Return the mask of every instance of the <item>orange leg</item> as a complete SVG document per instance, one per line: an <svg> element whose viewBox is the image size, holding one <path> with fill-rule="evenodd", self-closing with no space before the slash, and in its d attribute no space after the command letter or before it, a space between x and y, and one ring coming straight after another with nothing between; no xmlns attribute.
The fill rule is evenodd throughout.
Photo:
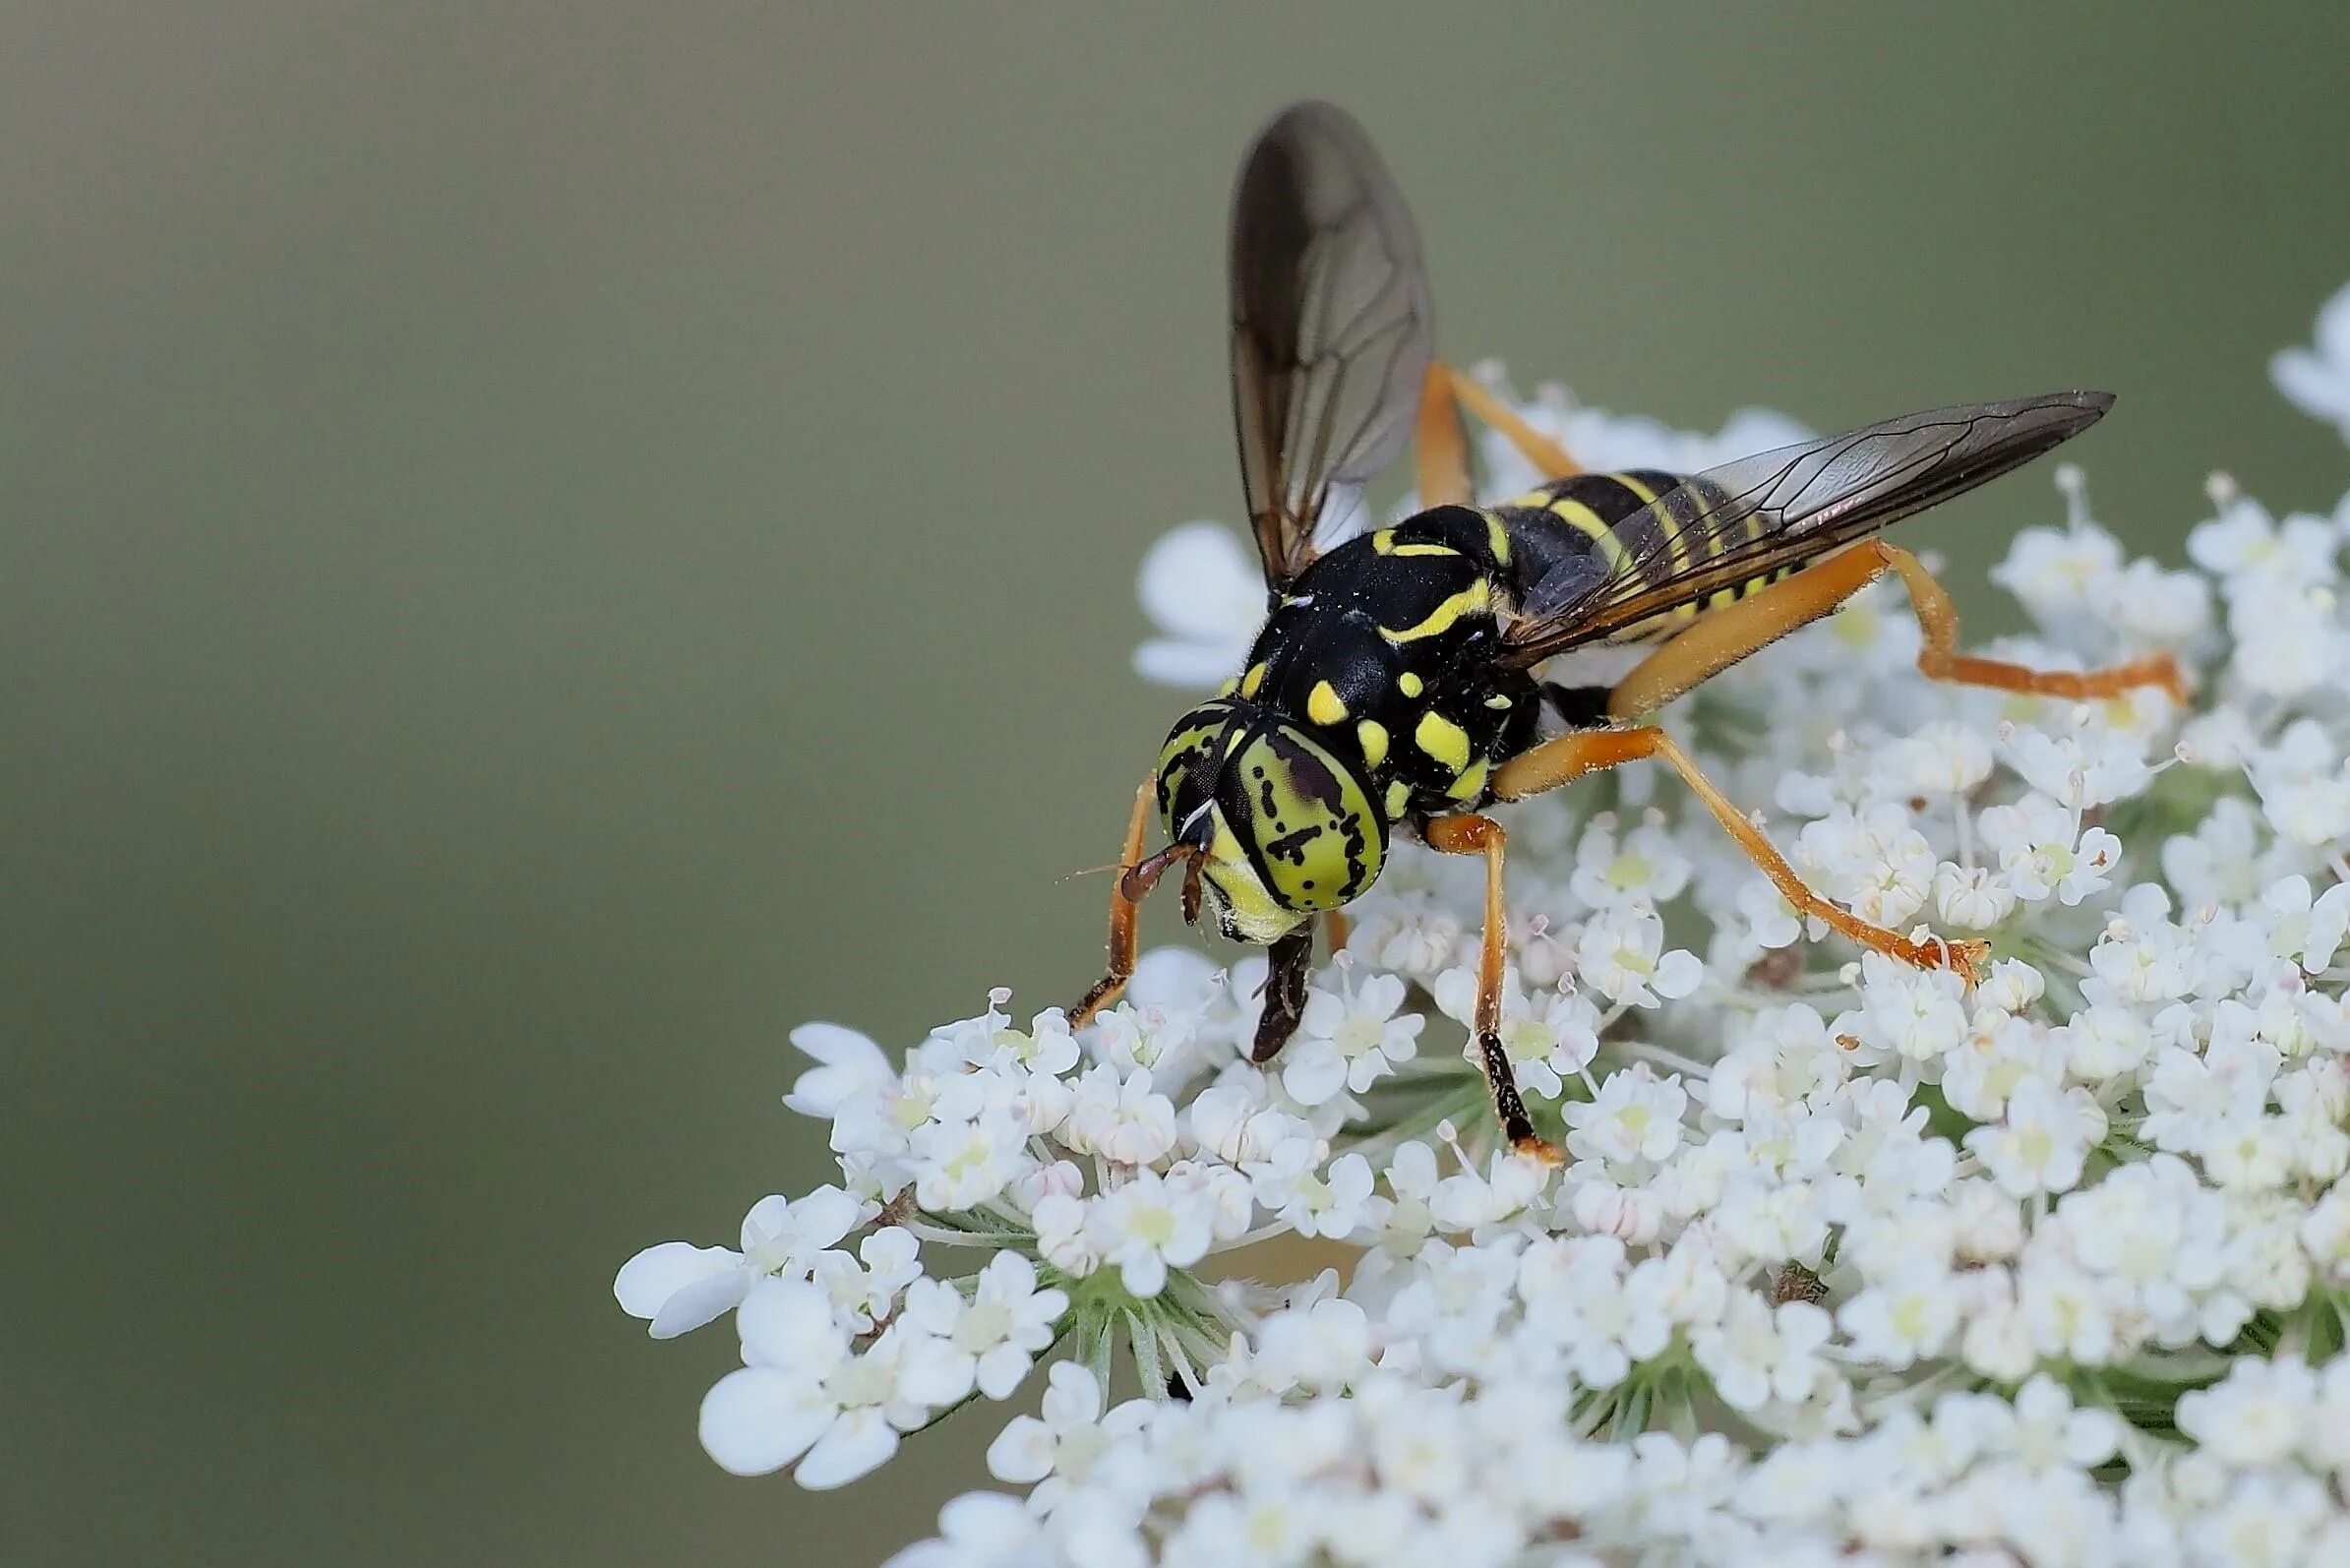
<svg viewBox="0 0 2350 1568"><path fill-rule="evenodd" d="M2080 700L2106 699L2138 687L2155 686L2183 704L2187 694L2184 676L2172 658L2160 654L2103 670L2081 673L2042 671L1958 652L1958 617L1948 594L1911 553L1881 540L1869 540L1825 560L1735 604L1706 614L1655 651L1612 689L1608 706L1610 717L1625 719L1646 715L1778 637L1828 614L1889 571L1902 578L1924 634L1917 667L1928 677L1958 684Z"/></svg>
<svg viewBox="0 0 2350 1568"><path fill-rule="evenodd" d="M1503 897L1505 833L1499 823L1477 814L1431 818L1423 827L1423 839L1441 854L1482 854L1486 867L1484 919L1474 1024L1479 1065L1486 1079L1499 1122L1514 1151L1553 1166L1563 1164L1563 1153L1536 1133L1518 1089L1500 1036L1506 946L1506 929Z"/></svg>
<svg viewBox="0 0 2350 1568"><path fill-rule="evenodd" d="M1708 780L1686 754L1662 730L1645 727L1577 732L1557 737L1506 762L1493 777L1496 796L1512 801L1553 789L1591 772L1648 757L1658 757L1674 768L1739 846L1796 909L1821 920L1858 944L1921 968L1947 967L1958 973L1969 986L1977 982L1989 945L1979 941L1914 940L1862 920L1810 888L1758 827Z"/></svg>
<svg viewBox="0 0 2350 1568"><path fill-rule="evenodd" d="M1440 363L1431 363L1425 375L1415 435L1416 489L1419 506L1424 509L1444 505L1469 505L1475 501L1466 431L1454 393L1455 374Z"/></svg>
<svg viewBox="0 0 2350 1568"><path fill-rule="evenodd" d="M1461 373L1439 366L1431 368L1431 376L1441 373L1449 377L1454 395L1487 425L1501 434L1548 479L1560 479L1584 472L1584 466L1573 459L1562 448L1531 427L1524 419L1487 389Z"/></svg>
<svg viewBox="0 0 2350 1568"><path fill-rule="evenodd" d="M1117 874L1113 880L1109 916L1107 972L1068 1013L1070 1027L1080 1026L1118 996L1133 974L1136 959L1139 899L1156 879L1155 874L1129 898L1126 877L1140 866L1149 817L1156 800L1156 774L1144 780L1135 793Z"/></svg>
<svg viewBox="0 0 2350 1568"><path fill-rule="evenodd" d="M1333 910L1325 913L1322 918L1325 935L1330 955L1334 958L1345 949L1351 936L1352 923L1342 910Z"/></svg>

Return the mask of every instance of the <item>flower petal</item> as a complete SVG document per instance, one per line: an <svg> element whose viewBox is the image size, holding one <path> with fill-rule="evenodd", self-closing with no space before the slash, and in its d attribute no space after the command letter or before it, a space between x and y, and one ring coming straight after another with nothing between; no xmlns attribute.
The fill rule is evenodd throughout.
<svg viewBox="0 0 2350 1568"><path fill-rule="evenodd" d="M1167 1260L1159 1251L1137 1246L1127 1248L1118 1260L1121 1284L1132 1297L1146 1300L1156 1297L1165 1287L1168 1273Z"/></svg>
<svg viewBox="0 0 2350 1568"><path fill-rule="evenodd" d="M967 1396L973 1389L978 1363L973 1355L940 1338L918 1334L909 1342L898 1362L896 1388L904 1398L934 1409L951 1405Z"/></svg>
<svg viewBox="0 0 2350 1568"><path fill-rule="evenodd" d="M991 1400L1000 1401L1009 1397L1023 1381L1032 1363L1028 1353L1015 1344L997 1345L979 1358L976 1380L978 1390Z"/></svg>
<svg viewBox="0 0 2350 1568"><path fill-rule="evenodd" d="M803 1487L813 1490L832 1489L859 1478L885 1464L898 1450L900 1436L876 1407L845 1412L804 1457L794 1475Z"/></svg>
<svg viewBox="0 0 2350 1568"><path fill-rule="evenodd" d="M1008 1421L988 1448L986 1459L991 1474L1007 1483L1024 1484L1040 1480L1052 1472L1056 1444L1051 1427L1037 1417L1021 1415Z"/></svg>
<svg viewBox="0 0 2350 1568"><path fill-rule="evenodd" d="M804 1025L791 1032L791 1044L820 1064L801 1074L783 1100L786 1107L802 1115L829 1119L853 1096L877 1092L894 1081L895 1073L885 1053L866 1035L839 1025L818 1022Z"/></svg>
<svg viewBox="0 0 2350 1568"><path fill-rule="evenodd" d="M735 1270L742 1260L733 1250L722 1247L700 1247L681 1239L645 1247L623 1265L614 1278L614 1295L620 1305L633 1317L655 1319L664 1304L680 1291L707 1277Z"/></svg>
<svg viewBox="0 0 2350 1568"><path fill-rule="evenodd" d="M793 1028L788 1038L795 1049L827 1066L847 1066L877 1071L880 1076L891 1076L888 1058L877 1044L861 1032L831 1022L815 1021Z"/></svg>
<svg viewBox="0 0 2350 1568"><path fill-rule="evenodd" d="M1188 690L1211 690L1231 675L1245 652L1245 643L1232 644L1153 639L1138 645L1132 658L1136 675L1153 684Z"/></svg>
<svg viewBox="0 0 2350 1568"><path fill-rule="evenodd" d="M1282 1072L1283 1087L1301 1105L1312 1107L1326 1103L1346 1085L1347 1063L1327 1041L1313 1041L1293 1052Z"/></svg>
<svg viewBox="0 0 2350 1568"><path fill-rule="evenodd" d="M834 1424L838 1412L804 1380L767 1368L743 1368L725 1375L706 1394L699 1415L699 1437L707 1453L724 1469L738 1476L767 1475L793 1462Z"/></svg>
<svg viewBox="0 0 2350 1568"><path fill-rule="evenodd" d="M785 1194L768 1194L755 1202L746 1213L740 1232L741 1247L748 1253L760 1247L792 1225L792 1200Z"/></svg>
<svg viewBox="0 0 2350 1568"><path fill-rule="evenodd" d="M805 1281L766 1280L758 1283L746 1297L736 1322L746 1358L758 1365L826 1368L846 1353L847 1335L837 1322L829 1297L822 1288Z"/></svg>
<svg viewBox="0 0 2350 1568"><path fill-rule="evenodd" d="M823 1185L792 1203L792 1216L800 1236L800 1248L804 1254L829 1247L839 1241L858 1222L864 1210L864 1201L834 1185Z"/></svg>
<svg viewBox="0 0 2350 1568"><path fill-rule="evenodd" d="M1175 527L1155 542L1147 552L1138 573L1137 592L1143 610L1158 626L1176 636L1195 641L1226 641L1251 633L1263 618L1265 595L1261 574L1245 546L1231 529L1213 521L1192 521Z"/></svg>
<svg viewBox="0 0 2350 1568"><path fill-rule="evenodd" d="M1189 948L1169 945L1151 948L1140 956L1126 992L1128 999L1140 1007L1195 1008L1211 978L1219 972L1218 966L1203 954Z"/></svg>
<svg viewBox="0 0 2350 1568"><path fill-rule="evenodd" d="M2314 340L2319 351L2346 372L2350 372L2350 284L2344 284L2321 306L2316 321Z"/></svg>
<svg viewBox="0 0 2350 1568"><path fill-rule="evenodd" d="M997 1555L990 1560L1013 1561L1012 1548L1033 1547L1037 1539L1038 1520L1020 1501L996 1492L969 1492L948 1501L939 1511L940 1532L955 1542L991 1549Z"/></svg>
<svg viewBox="0 0 2350 1568"><path fill-rule="evenodd" d="M1100 1382L1090 1369L1074 1361L1054 1362L1048 1374L1048 1386L1042 1402L1044 1419L1057 1429L1091 1424L1101 1419L1105 1404L1105 1396Z"/></svg>
<svg viewBox="0 0 2350 1568"><path fill-rule="evenodd" d="M2343 371L2330 366L2305 349L2283 349L2270 358L2270 379L2282 394L2305 413L2320 419L2350 419L2350 384Z"/></svg>
<svg viewBox="0 0 2350 1568"><path fill-rule="evenodd" d="M689 1282L666 1299L649 1324L650 1337L657 1339L674 1338L710 1323L742 1302L753 1279L749 1270L735 1267Z"/></svg>

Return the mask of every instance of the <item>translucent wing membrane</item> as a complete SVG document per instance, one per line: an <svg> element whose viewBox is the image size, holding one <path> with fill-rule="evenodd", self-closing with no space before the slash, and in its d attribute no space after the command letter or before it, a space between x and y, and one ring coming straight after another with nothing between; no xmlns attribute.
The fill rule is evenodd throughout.
<svg viewBox="0 0 2350 1568"><path fill-rule="evenodd" d="M1508 633L1508 662L1523 667L1569 648L1608 638L1787 570L2005 473L2062 443L2101 417L2113 402L2109 392L2071 392L1915 413L1820 440L1756 454L1707 471L1676 487L1612 530L1617 539L1643 542L1601 557L1572 556L1531 589Z"/></svg>
<svg viewBox="0 0 2350 1568"><path fill-rule="evenodd" d="M1231 265L1234 403L1247 507L1269 583L1279 588L1313 560L1316 523L1352 511L1352 494L1397 456L1409 440L1433 341L1429 298L1416 231L1400 195L1360 128L1343 110L1309 101L1288 108L1264 130L1242 164L1234 200Z"/></svg>

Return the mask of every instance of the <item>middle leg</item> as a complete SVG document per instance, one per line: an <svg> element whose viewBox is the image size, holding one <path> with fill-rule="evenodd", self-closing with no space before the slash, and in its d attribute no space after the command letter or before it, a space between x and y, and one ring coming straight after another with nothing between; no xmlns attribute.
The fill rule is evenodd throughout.
<svg viewBox="0 0 2350 1568"><path fill-rule="evenodd" d="M1485 862L1484 917L1474 1026L1478 1064L1485 1077L1497 1116L1514 1151L1552 1166L1563 1164L1562 1152L1536 1133L1513 1076L1501 1036L1502 1000L1505 979L1506 934L1504 899L1504 831L1493 819L1473 814L1432 818L1423 825L1423 837L1430 847L1447 854L1481 854Z"/></svg>
<svg viewBox="0 0 2350 1568"><path fill-rule="evenodd" d="M1333 959L1346 948L1351 938L1353 923L1343 910L1333 910L1323 913L1321 920L1329 954Z"/></svg>

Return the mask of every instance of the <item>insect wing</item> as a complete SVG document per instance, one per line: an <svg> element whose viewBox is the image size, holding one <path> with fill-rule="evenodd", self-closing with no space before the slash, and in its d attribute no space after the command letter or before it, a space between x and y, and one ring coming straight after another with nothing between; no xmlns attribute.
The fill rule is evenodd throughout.
<svg viewBox="0 0 2350 1568"><path fill-rule="evenodd" d="M2100 418L2114 400L2104 392L2071 392L1932 410L1735 460L1689 479L1611 530L1615 538L1644 540L1638 549L1619 549L1601 572L1589 554L1568 558L1531 588L1509 632L1509 662L1522 668L1575 646L1607 638L1794 567L2003 474L2055 447Z"/></svg>
<svg viewBox="0 0 2350 1568"><path fill-rule="evenodd" d="M1314 559L1317 527L1351 518L1359 488L1398 456L1410 438L1422 382L1432 355L1432 317L1416 233L1400 195L1359 125L1333 105L1306 101L1285 110L1260 135L1241 166L1233 206L1231 282L1234 407L1246 501L1269 585L1283 587Z"/></svg>

